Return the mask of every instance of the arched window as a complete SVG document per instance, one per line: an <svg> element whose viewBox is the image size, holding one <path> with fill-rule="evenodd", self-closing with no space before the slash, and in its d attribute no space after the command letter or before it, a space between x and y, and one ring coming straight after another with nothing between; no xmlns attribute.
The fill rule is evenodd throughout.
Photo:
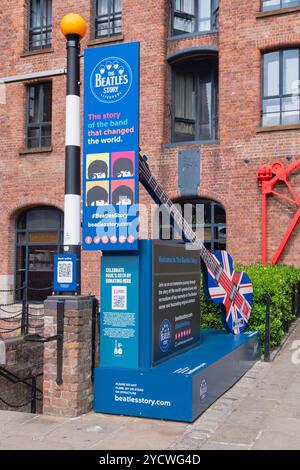
<svg viewBox="0 0 300 470"><path fill-rule="evenodd" d="M33 301L42 301L52 292L52 288L44 289L53 285L53 254L61 252L63 231L63 213L58 209L52 207L40 206L28 210L24 212L18 217L16 225L16 289L22 287L25 283L28 287L28 300ZM16 300L22 300L22 291L16 290Z"/></svg>
<svg viewBox="0 0 300 470"><path fill-rule="evenodd" d="M175 204L180 206L182 214L191 225L193 231L197 233L200 239L204 238L204 245L211 251L223 250L226 249L226 213L224 207L215 201L202 198L186 198L178 201ZM160 223L160 238L165 238L169 236L164 234L171 234L171 238L174 238L174 231L173 227L170 232L167 226L163 222L164 218L161 216Z"/></svg>

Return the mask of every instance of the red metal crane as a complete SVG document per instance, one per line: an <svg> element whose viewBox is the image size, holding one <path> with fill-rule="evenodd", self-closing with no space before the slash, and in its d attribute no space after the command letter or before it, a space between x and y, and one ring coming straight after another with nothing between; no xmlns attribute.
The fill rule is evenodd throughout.
<svg viewBox="0 0 300 470"><path fill-rule="evenodd" d="M289 175L298 168L300 167L300 160L297 160L287 168L280 162L275 162L270 166L263 166L258 169L258 180L259 184L262 188L262 264L267 265L267 199L268 195L274 195L296 206L297 208L296 212L281 241L271 261L271 264L276 264L278 261L300 218L300 197L295 189L289 180ZM292 197L285 196L274 189L278 182L284 182Z"/></svg>

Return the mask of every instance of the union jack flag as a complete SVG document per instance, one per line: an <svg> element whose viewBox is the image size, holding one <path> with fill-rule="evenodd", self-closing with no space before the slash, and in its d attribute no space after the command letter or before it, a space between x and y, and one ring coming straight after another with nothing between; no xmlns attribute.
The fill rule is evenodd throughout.
<svg viewBox="0 0 300 470"><path fill-rule="evenodd" d="M210 299L217 304L223 304L224 315L223 319L226 329L235 334L240 334L247 325L253 303L253 289L251 281L245 272L238 273L234 271L232 258L227 251L217 251L212 255L222 266L224 271L217 283L214 275L207 266L207 286Z"/></svg>

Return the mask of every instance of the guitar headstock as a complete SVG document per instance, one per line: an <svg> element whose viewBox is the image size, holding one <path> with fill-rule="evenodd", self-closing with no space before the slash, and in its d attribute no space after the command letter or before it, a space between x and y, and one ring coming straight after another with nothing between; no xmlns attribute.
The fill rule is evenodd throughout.
<svg viewBox="0 0 300 470"><path fill-rule="evenodd" d="M140 171L145 173L145 170L148 174L149 173L149 169L148 158L146 155L141 155L143 154L139 153L139 167Z"/></svg>

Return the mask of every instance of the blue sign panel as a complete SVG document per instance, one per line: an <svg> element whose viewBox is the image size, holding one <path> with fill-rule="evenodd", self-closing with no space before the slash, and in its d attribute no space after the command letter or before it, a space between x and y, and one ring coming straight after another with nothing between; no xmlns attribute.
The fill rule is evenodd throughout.
<svg viewBox="0 0 300 470"><path fill-rule="evenodd" d="M138 219L137 215L138 193L139 118L139 43L130 43L120 45L94 48L85 50L84 59L84 141L83 194L83 238L82 245L84 250L136 250L138 241Z"/></svg>
<svg viewBox="0 0 300 470"><path fill-rule="evenodd" d="M100 324L100 356L101 366L116 367L137 368L139 364L139 263L139 257L135 255L121 256L109 256L102 256L101 267L101 301Z"/></svg>
<svg viewBox="0 0 300 470"><path fill-rule="evenodd" d="M55 254L54 257L54 292L66 291L75 292L76 290L76 254Z"/></svg>

